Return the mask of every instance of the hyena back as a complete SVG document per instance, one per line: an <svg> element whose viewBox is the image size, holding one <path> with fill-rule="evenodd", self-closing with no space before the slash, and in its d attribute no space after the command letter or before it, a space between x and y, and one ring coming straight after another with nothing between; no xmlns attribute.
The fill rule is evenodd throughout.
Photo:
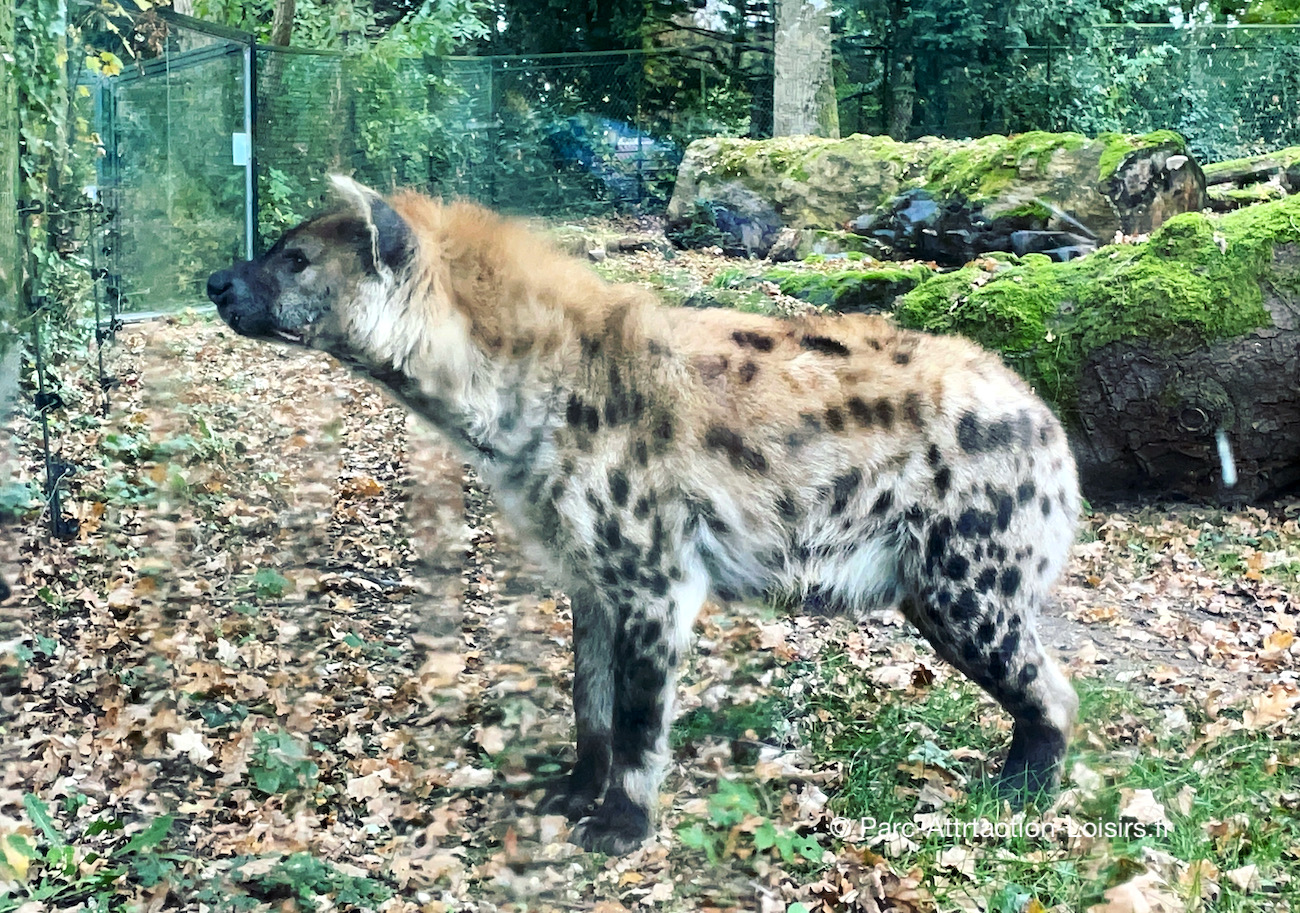
<svg viewBox="0 0 1300 913"><path fill-rule="evenodd" d="M1048 408L996 357L965 341L904 331L880 317L815 317L785 321L725 311L662 308L636 287L609 285L516 226L470 204L445 205L409 192L388 200L346 179L336 179L343 207L291 230L262 258L213 274L207 290L227 323L240 333L324 350L376 381L464 448L524 535L556 557L573 604L577 761L569 776L543 799L543 807L580 820L573 839L590 849L624 853L649 835L666 755L676 677L696 614L706 598L745 599L773 592L792 593L817 610L857 612L897 604L940 654L994 697L1015 718L1014 733L999 785L1013 793L1053 787L1078 705L1074 692L1035 634L1034 616L1066 561L1079 504L1074 466L1063 430Z"/></svg>

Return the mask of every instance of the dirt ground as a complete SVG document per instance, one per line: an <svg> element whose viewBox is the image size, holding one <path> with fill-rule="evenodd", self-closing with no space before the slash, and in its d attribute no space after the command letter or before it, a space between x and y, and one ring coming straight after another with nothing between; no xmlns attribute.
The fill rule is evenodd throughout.
<svg viewBox="0 0 1300 913"><path fill-rule="evenodd" d="M118 839L170 814L167 876L154 883L136 867L112 883L113 897L142 909L243 909L293 906L295 883L270 861L304 853L333 867L321 907L445 910L786 910L808 901L812 877L770 858L728 856L705 865L675 834L723 779L741 775L783 790L779 820L820 832L841 771L816 764L796 725L742 757L732 742L707 736L674 752L657 840L622 860L591 856L566 843L567 822L532 814L541 783L571 758L569 621L566 600L509 535L509 524L461 461L405 413L322 356L252 344L207 318L184 317L127 327L112 354L123 384L105 421L95 418L95 393L70 364L60 371L74 401L54 431L63 458L77 465L66 503L81 529L71 542L48 541L36 513L5 527L0 560L16 588L0 629L0 834L42 835L27 793L40 796L77 859L68 892L22 910L73 908L95 894L92 877ZM1230 513L1192 506L1097 507L1085 521L1073 564L1041 624L1047 640L1077 678L1097 677L1135 690L1151 705L1241 701L1297 681L1296 501ZM948 675L895 615L863 623L777 616L761 607L706 608L678 714L748 703L761 695L818 686L807 670L822 651L848 644L886 671L923 664ZM898 909L927 909L921 877L856 857ZM21 480L39 478L35 424L19 417L9 446ZM394 896L369 901L367 877L381 880ZM108 818L120 822L120 833L90 826Z"/></svg>

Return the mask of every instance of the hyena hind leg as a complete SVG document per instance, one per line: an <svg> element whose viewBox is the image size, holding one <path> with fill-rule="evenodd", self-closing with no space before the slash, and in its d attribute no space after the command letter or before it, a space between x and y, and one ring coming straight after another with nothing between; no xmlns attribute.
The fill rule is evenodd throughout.
<svg viewBox="0 0 1300 913"><path fill-rule="evenodd" d="M978 578L966 581L967 585L929 587L903 605L905 613L944 659L990 694L1015 720L1009 754L996 784L997 793L1017 805L1055 790L1077 710L1078 697L1057 664L1044 650L1033 627L1033 613L1023 594L1007 594L1003 581L1012 579L1004 568L991 586L982 589Z"/></svg>

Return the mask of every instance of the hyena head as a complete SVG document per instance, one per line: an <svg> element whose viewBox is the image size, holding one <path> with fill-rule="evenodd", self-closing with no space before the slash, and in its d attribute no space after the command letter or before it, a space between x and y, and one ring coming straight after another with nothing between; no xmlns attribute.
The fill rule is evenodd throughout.
<svg viewBox="0 0 1300 913"><path fill-rule="evenodd" d="M404 221L376 192L342 176L332 178L342 206L289 230L264 256L212 273L206 288L222 319L235 331L246 336L286 342L340 354L365 349L367 324L384 318L381 313L413 253L413 235Z"/></svg>

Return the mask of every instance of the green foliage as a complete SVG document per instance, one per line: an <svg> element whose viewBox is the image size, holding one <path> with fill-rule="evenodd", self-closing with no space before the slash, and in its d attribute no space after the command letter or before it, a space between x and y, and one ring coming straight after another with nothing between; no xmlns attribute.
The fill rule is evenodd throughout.
<svg viewBox="0 0 1300 913"><path fill-rule="evenodd" d="M318 766L308 758L299 739L281 728L274 731L260 730L255 734L255 745L247 768L255 786L264 795L274 795L312 786L315 782L319 772Z"/></svg>
<svg viewBox="0 0 1300 913"><path fill-rule="evenodd" d="M266 598L280 598L288 589L292 588L292 581L280 574L272 568L259 568L253 576L254 590L259 597Z"/></svg>
<svg viewBox="0 0 1300 913"><path fill-rule="evenodd" d="M62 908L77 904L88 904L95 909L112 909L120 881L127 878L139 879L146 887L157 883L169 856L158 851L170 832L173 818L169 815L159 816L128 838L123 838L126 822L119 818L98 818L89 822L75 839L68 838L46 802L38 796L32 793L23 795L23 807L37 834L34 841L18 832L3 837L6 845L0 848L0 876L8 888L0 896L0 913L35 905L45 908ZM85 797L68 796L67 817L74 818Z"/></svg>
<svg viewBox="0 0 1300 913"><path fill-rule="evenodd" d="M365 909L376 909L393 895L392 890L381 882L364 876L345 874L330 864L307 853L298 852L281 858L268 871L245 875L241 870L243 863L235 868L234 874L252 895L278 897L286 892L307 910L318 910L323 905L330 910L341 906Z"/></svg>
<svg viewBox="0 0 1300 913"><path fill-rule="evenodd" d="M719 780L717 790L707 801L707 819L680 826L676 833L684 846L704 852L711 863L716 865L727 854L746 843L759 853L775 855L785 866L808 867L820 862L823 850L816 836L777 825L767 817L759 796L747 783L725 780Z"/></svg>

